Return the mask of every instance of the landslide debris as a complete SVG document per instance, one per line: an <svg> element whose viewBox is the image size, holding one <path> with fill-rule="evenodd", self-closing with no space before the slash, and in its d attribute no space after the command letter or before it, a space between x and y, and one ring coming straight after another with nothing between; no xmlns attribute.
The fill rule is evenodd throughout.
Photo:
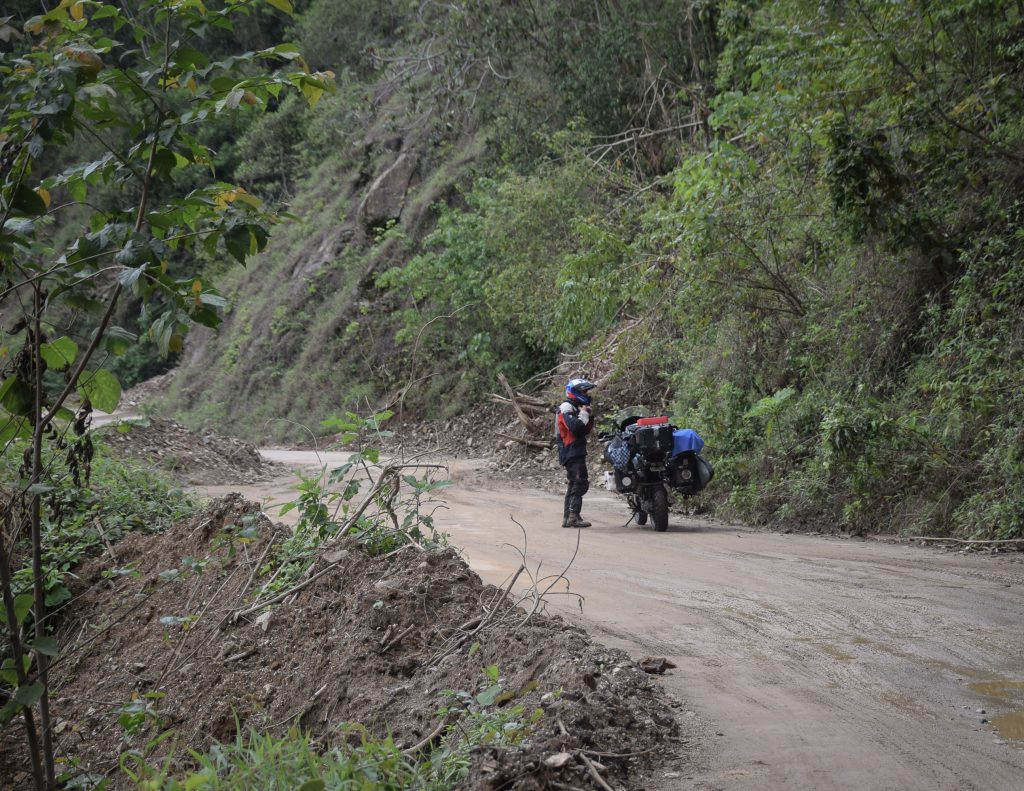
<svg viewBox="0 0 1024 791"><path fill-rule="evenodd" d="M244 613L264 580L257 572L265 556L289 534L286 527L270 522L255 504L233 495L215 501L192 519L156 536L131 535L114 547L121 570L111 577L109 559L97 558L81 568L73 606L58 633L63 656L51 673L53 709L61 752L78 758L80 771L115 776L118 755L170 727L179 746L205 751L213 741L233 739L237 725L280 734L295 726L311 731L318 744L326 746L346 738L341 723L360 723L377 737L390 734L403 749L422 742L438 729L440 708L451 703L450 692L477 694L492 684L482 669L496 666L503 694L494 698L493 712L522 705L526 714L539 711L526 742L517 748L478 747L463 787L481 789L600 788L603 781L617 787L644 788L655 764L661 769L675 756L678 729L670 709L675 706L628 655L593 643L584 631L557 618L527 614L495 587L485 585L453 549L428 553L411 546L381 557L369 557L355 540L346 537L323 546L302 587L266 613ZM126 735L117 718L124 705L156 691L163 696L150 699L156 717L135 735ZM0 777L23 777L27 764L16 728L8 728L0 745Z"/></svg>
<svg viewBox="0 0 1024 791"><path fill-rule="evenodd" d="M212 431L194 431L172 420L161 418L144 418L105 428L104 439L115 453L135 460L147 466L162 469L188 485L208 485L250 483L267 479L277 472L277 465L264 459L254 445L232 437L227 437Z"/></svg>

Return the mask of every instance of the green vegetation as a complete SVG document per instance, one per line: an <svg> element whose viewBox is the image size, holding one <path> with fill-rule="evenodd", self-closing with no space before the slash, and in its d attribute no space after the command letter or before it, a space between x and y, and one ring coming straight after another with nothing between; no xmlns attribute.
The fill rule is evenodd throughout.
<svg viewBox="0 0 1024 791"><path fill-rule="evenodd" d="M0 319L0 463L6 485L0 532L5 718L23 718L37 789L56 784L48 705L49 611L68 598L64 576L76 561L129 529L155 529L188 503L157 496L164 483L96 456L88 416L117 407L122 387L182 359L173 395L187 418L250 435L287 437L293 425L325 412L368 412L380 403L430 417L471 409L500 373L523 381L567 356L607 373L603 409L642 401L701 431L716 466L715 504L723 513L760 523L945 534L990 539L1024 537L1024 203L1024 11L1019 0L692 1L476 0L449 3L148 0L127 6L90 0L14 1L0 22ZM379 461L364 450L347 467L301 483L301 528L269 563L268 595L301 576L320 541L350 531L373 553L386 553L403 542L437 543L426 504L433 485L384 467L371 498L392 524L361 521L354 475ZM231 775L235 755L278 752L279 743L254 736L205 759L218 777ZM294 757L314 774L326 770L296 736ZM373 745L377 757L415 773L390 745ZM389 511L404 479L413 508ZM351 417L324 430L365 430Z"/></svg>
<svg viewBox="0 0 1024 791"><path fill-rule="evenodd" d="M363 445L367 437L378 440L392 435L381 426L394 415L387 411L363 419L351 412L343 418L331 418L321 423L339 434L337 444L326 449L331 450L357 443L359 447L338 467L322 466L317 475L299 474L296 499L284 504L279 512L282 516L294 510L298 513L297 523L289 536L272 555L260 571L267 578L258 591L257 599L268 600L290 587L305 575L316 559L321 545L330 538L344 535L356 539L368 555L381 556L413 543L424 550L435 550L448 546L447 535L437 531L432 517L436 504L431 493L450 485L450 481L437 479L431 470L422 475L402 474L402 465L380 464L380 450L375 445Z"/></svg>
<svg viewBox="0 0 1024 791"><path fill-rule="evenodd" d="M315 4L295 28L303 37L344 22L365 36L369 51L347 42L330 68L346 69L346 90L317 125L338 130L333 148L312 143L307 130L278 144L314 151L318 169L297 187L293 205L306 223L269 250L233 294L244 304L257 292L264 325L285 304L278 335L253 327L244 369L227 378L183 385L192 420L310 415L326 400L352 408L382 400L430 415L448 415L472 406L500 372L523 381L566 353L577 358L612 353L611 400L670 410L703 433L719 473L714 492L722 512L756 522L1004 538L1024 535L1021 403L1021 181L1024 168L1024 18L1017 2L808 3L699 0L685 5L636 0L624 3L473 3L401 16L361 16L348 4ZM368 186L400 151L419 151L419 171L397 216L398 238L360 224ZM197 357L204 366L238 346L244 324L232 324ZM321 253L332 248L301 290L281 286ZM345 189L324 189L326 175Z"/></svg>
<svg viewBox="0 0 1024 791"><path fill-rule="evenodd" d="M309 733L293 728L281 736L239 730L234 742L216 744L206 753L189 752L196 769L182 773L176 769L174 760L156 761L146 756L160 743L167 740L172 731L163 731L147 744L147 754L132 749L121 756L121 772L140 787L162 791L205 789L212 791L242 791L253 788L286 791L298 788L308 791L372 789L376 791L441 791L455 787L468 777L472 752L485 748L513 749L526 742L544 710L527 711L523 704L503 705L516 695L504 691L498 666L483 667L477 691L447 690L442 693L448 702L437 711L441 722L436 745L426 744L417 749L400 750L390 737L376 738L359 724L344 724L333 739L337 744L327 750L314 743ZM130 726L148 719L158 727L160 718L146 714L146 701L140 700L133 705Z"/></svg>
<svg viewBox="0 0 1024 791"><path fill-rule="evenodd" d="M312 105L333 85L329 74L311 73L293 45L267 45L248 51L230 44L234 19L251 17L255 4L233 0L209 5L197 1L145 0L129 8L88 0L64 0L31 16L28 4L19 2L1 21L0 96L0 308L8 338L0 348L0 456L6 469L18 469L17 484L4 494L0 539L0 589L3 598L4 724L22 715L37 790L57 784L49 703L48 665L57 648L49 632L48 609L65 597L60 578L88 545L77 518L90 512L88 490L94 449L88 425L93 408L113 413L120 400L122 386L110 362L134 349L136 357L119 369L137 375L147 367L136 327L164 357L181 351L184 335L193 323L215 328L224 299L208 280L205 262L232 259L241 264L264 248L275 217L254 195L219 178L216 169L233 161L229 150L217 152L208 139L229 137L233 117L275 104L293 88ZM142 314L127 327L117 323L125 309ZM272 8L290 12L291 2L270 0ZM278 72L273 67L296 63L296 72ZM117 508L114 494L101 508ZM68 485L82 493L66 495ZM113 518L112 532L123 529Z"/></svg>
<svg viewBox="0 0 1024 791"><path fill-rule="evenodd" d="M43 462L49 473L50 488L44 494L45 506L42 523L44 583L45 600L48 607L62 606L69 598L68 575L83 559L97 555L132 531L159 532L193 511L197 504L162 474L116 459L100 441L93 450L88 483L82 486L74 481L75 471L67 463L64 452L56 451ZM14 557L20 563L13 575L13 595L31 597L33 576L27 541L15 548ZM0 473L9 486L24 488L15 453L0 457ZM21 443L13 449L24 451L27 444Z"/></svg>

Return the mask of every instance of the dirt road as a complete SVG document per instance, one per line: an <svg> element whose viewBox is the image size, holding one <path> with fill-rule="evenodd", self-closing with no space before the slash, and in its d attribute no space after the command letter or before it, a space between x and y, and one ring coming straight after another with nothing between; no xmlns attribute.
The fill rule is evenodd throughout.
<svg viewBox="0 0 1024 791"><path fill-rule="evenodd" d="M604 491L587 495L585 512L595 526L581 532L578 553L568 573L572 591L585 597L582 615L572 596L552 596L552 607L579 620L600 640L639 656L651 654L670 658L679 667L664 677L665 686L688 704L682 712L702 734L693 771L663 778L665 789L859 789L1018 789L1024 786L1024 568L1021 555L991 558L879 542L754 532L742 528L672 517L667 534L622 525L628 517L623 503ZM545 492L490 487L464 463L458 465L438 521L485 580L500 584L519 563L524 541L528 560L544 574L558 574L576 550L577 531L560 529L562 498ZM283 499L284 481L244 492L254 499ZM277 456L290 465L308 462L308 455Z"/></svg>

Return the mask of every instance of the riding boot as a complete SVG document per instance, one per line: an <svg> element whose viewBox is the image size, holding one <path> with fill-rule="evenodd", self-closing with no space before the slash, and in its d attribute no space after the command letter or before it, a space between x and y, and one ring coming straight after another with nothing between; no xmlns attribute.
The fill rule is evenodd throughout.
<svg viewBox="0 0 1024 791"><path fill-rule="evenodd" d="M571 513L564 526L570 528L584 528L592 526L590 522L582 519L580 515L576 513Z"/></svg>

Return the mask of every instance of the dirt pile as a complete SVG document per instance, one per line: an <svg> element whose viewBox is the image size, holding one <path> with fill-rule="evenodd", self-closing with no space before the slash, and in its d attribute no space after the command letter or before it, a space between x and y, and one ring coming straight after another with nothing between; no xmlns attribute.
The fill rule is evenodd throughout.
<svg viewBox="0 0 1024 791"><path fill-rule="evenodd" d="M123 394L120 402L119 411L134 414L147 411L159 402L165 396L167 389L172 385L178 369L173 369L165 373L148 379L135 385Z"/></svg>
<svg viewBox="0 0 1024 791"><path fill-rule="evenodd" d="M180 744L200 749L234 736L236 723L281 734L294 725L310 730L322 746L347 738L339 724L358 722L380 737L390 733L402 748L452 737L438 732L440 708L452 704L451 691L479 695L495 684L482 670L496 665L502 694L491 694L491 711L501 716L522 705L522 720L540 711L520 748L481 748L474 753L467 787L483 789L514 788L601 787L599 778L621 787L645 788L645 772L657 761L661 770L676 752L677 726L670 710L674 705L627 654L593 644L582 630L538 613L530 617L499 589L484 585L452 549L430 554L411 547L372 559L353 540L343 539L323 548L302 589L287 595L269 615L246 611L262 582L256 573L271 545L284 540L286 528L269 523L255 505L235 495L216 501L194 519L158 536L132 535L115 547L120 573L108 579L109 559L96 559L82 569L73 612L59 631L63 656L52 670L55 727L61 752L78 758L82 771L114 774L119 754L170 727ZM118 712L134 698L162 692L140 733L128 735L118 723ZM8 728L0 749L0 776L18 778L26 767L15 728Z"/></svg>
<svg viewBox="0 0 1024 791"><path fill-rule="evenodd" d="M223 436L211 431L196 432L174 421L160 418L144 418L137 421L127 422L105 428L103 434L105 440L116 453L138 461L146 466L160 468L189 485L250 483L267 479L277 472L276 465L263 459L255 446L237 439Z"/></svg>

